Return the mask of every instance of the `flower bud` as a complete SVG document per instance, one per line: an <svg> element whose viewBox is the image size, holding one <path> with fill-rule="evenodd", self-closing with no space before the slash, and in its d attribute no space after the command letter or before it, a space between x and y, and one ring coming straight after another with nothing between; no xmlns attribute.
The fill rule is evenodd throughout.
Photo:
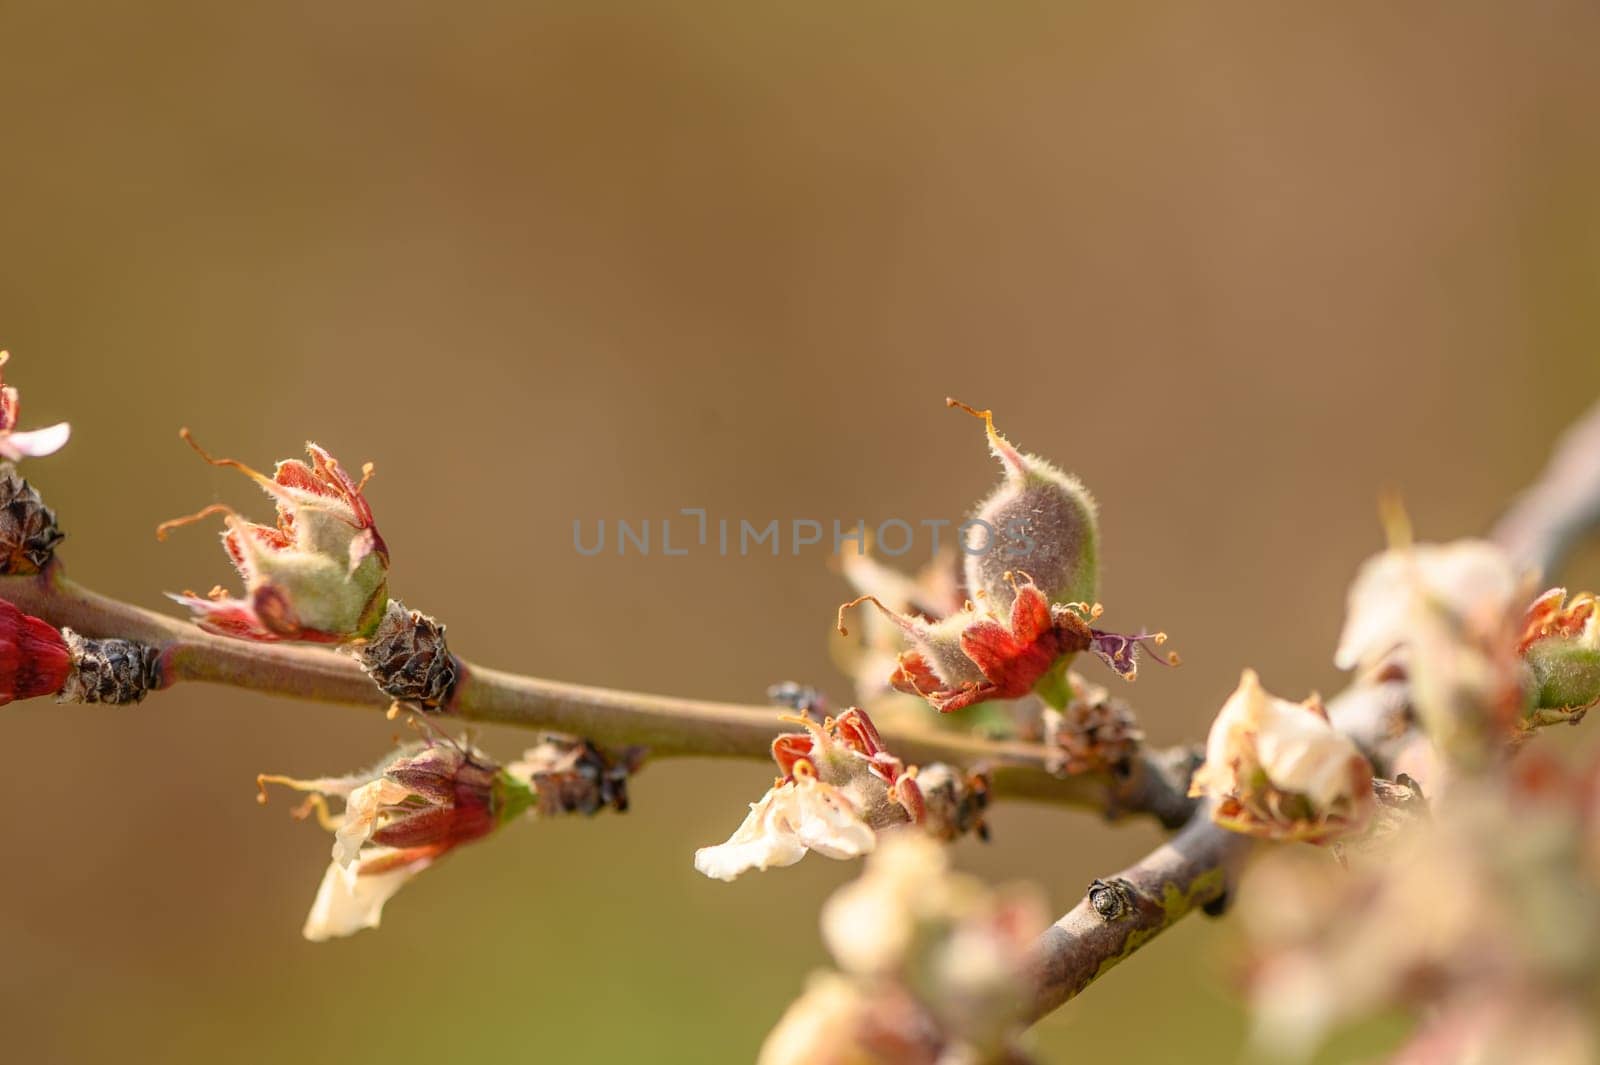
<svg viewBox="0 0 1600 1065"><path fill-rule="evenodd" d="M988 597L999 615L1009 610L1017 592L1009 575L1016 571L1026 571L1049 604L1093 603L1097 589L1097 520L1094 502L1081 482L1036 455L1022 453L995 430L992 413L947 398L946 403L984 420L990 449L1005 469L1005 480L979 504L973 516L989 532L990 540L980 552L971 544L964 558L967 593L979 600Z"/></svg>
<svg viewBox="0 0 1600 1065"><path fill-rule="evenodd" d="M0 466L0 575L22 576L36 574L43 570L53 559L55 550L64 537L58 526L54 512L44 504L39 493L8 463Z"/></svg>
<svg viewBox="0 0 1600 1065"><path fill-rule="evenodd" d="M62 633L41 619L27 615L9 601L0 599L0 705L59 692L66 683L72 669L72 658Z"/></svg>
<svg viewBox="0 0 1600 1065"><path fill-rule="evenodd" d="M629 778L642 766L646 752L644 747L627 747L613 757L586 740L549 732L520 759L507 765L506 771L515 778L526 782L537 796L536 812L542 816L577 813L590 817L608 807L620 813L628 811L629 803L627 787Z"/></svg>
<svg viewBox="0 0 1600 1065"><path fill-rule="evenodd" d="M807 718L783 718L804 725L806 732L779 734L772 746L773 756L783 774L759 802L751 804L749 816L725 843L696 851L695 868L708 877L730 881L748 870L787 866L799 861L809 849L835 859L855 858L874 849L877 830L924 822L925 809L915 773L886 751L873 723L863 711L853 708L819 726Z"/></svg>
<svg viewBox="0 0 1600 1065"><path fill-rule="evenodd" d="M333 859L322 881L304 929L306 939L320 941L379 926L383 905L410 879L456 847L482 837L530 808L536 799L529 788L478 751L450 742L433 742L404 748L377 769L340 778L299 779L262 775L257 784L277 783L312 794L305 809L318 811L323 826L334 833ZM342 799L345 807L340 815L329 815L325 801L330 797Z"/></svg>
<svg viewBox="0 0 1600 1065"><path fill-rule="evenodd" d="M1298 704L1267 694L1254 670L1244 670L1239 686L1218 714L1208 737L1205 762L1192 778L1190 794L1213 799L1212 820L1231 830L1264 838L1326 842L1363 827L1372 813L1372 768L1353 742L1333 729L1316 698Z"/></svg>
<svg viewBox="0 0 1600 1065"><path fill-rule="evenodd" d="M360 482L351 479L332 456L313 443L306 446L312 462L280 461L271 479L234 460L212 458L196 446L185 429L183 435L210 464L236 468L257 482L275 501L279 518L275 528L247 522L225 506L211 506L192 516L165 523L157 531L161 539L171 529L219 512L226 517L225 548L245 582L245 598L230 598L219 588L204 598L189 592L172 598L190 608L203 629L226 636L257 641L297 640L342 643L372 635L383 619L388 601L386 587L389 557L362 490L372 471L369 463Z"/></svg>
<svg viewBox="0 0 1600 1065"><path fill-rule="evenodd" d="M461 671L460 664L449 651L445 640L446 626L419 611L408 611L401 601L390 599L382 620L370 638L349 648L365 671L385 694L400 702L411 704L423 710L440 710L448 703Z"/></svg>
<svg viewBox="0 0 1600 1065"><path fill-rule="evenodd" d="M70 426L63 422L44 429L25 431L17 431L19 399L17 390L11 386L0 386L0 457L13 462L25 457L42 457L56 452L66 444L70 436ZM0 351L0 367L4 366L10 357L8 352Z"/></svg>

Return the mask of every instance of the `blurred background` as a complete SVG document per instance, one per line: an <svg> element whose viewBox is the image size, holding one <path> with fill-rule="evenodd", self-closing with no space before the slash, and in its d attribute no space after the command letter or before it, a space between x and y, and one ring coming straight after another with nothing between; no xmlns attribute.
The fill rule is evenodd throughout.
<svg viewBox="0 0 1600 1065"><path fill-rule="evenodd" d="M1330 658L1352 569L1381 543L1375 498L1393 485L1429 539L1480 531L1538 467L1562 426L1600 394L1599 10L1591 3L1258 5L461 3L61 4L0 2L0 334L29 427L71 418L72 446L26 469L62 517L70 575L100 590L164 610L160 593L232 579L209 529L154 540L156 523L217 500L269 513L247 481L201 464L175 431L265 468L314 437L352 466L379 464L370 494L394 556L393 590L444 621L465 657L574 681L750 702L781 678L847 691L826 650L843 585L821 556L578 556L572 520L658 519L694 505L731 519L957 517L997 479L976 424L942 408L946 393L996 408L1004 432L1083 476L1102 502L1105 603L1115 620L1167 628L1187 664L1147 674L1131 695L1154 742L1197 739L1246 664L1285 696L1338 687ZM854 868L820 859L724 886L692 871L693 848L724 839L773 775L766 764L673 761L646 769L627 816L522 824L453 856L396 897L379 932L316 946L298 936L330 846L323 832L253 800L256 772L342 773L381 756L398 727L369 713L191 686L123 711L24 703L3 710L6 861L0 879L0 1031L7 1060L45 1062L745 1061L822 955L816 907ZM1246 1023L1231 994L1227 922L1189 921L1036 1030L1046 1060L1230 1061L1242 1058ZM958 863L992 880L1036 879L1059 907L1157 842L1152 827L1011 804L993 812L993 844L961 843ZM1387 1033L1349 1033L1324 1059L1360 1057ZM527 737L490 729L482 744L509 759ZM1600 552L1588 551L1571 578L1600 584Z"/></svg>

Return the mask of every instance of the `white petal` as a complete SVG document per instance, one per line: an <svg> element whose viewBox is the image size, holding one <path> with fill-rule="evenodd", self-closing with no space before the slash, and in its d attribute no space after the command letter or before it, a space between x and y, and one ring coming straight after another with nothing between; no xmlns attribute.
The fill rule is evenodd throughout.
<svg viewBox="0 0 1600 1065"><path fill-rule="evenodd" d="M335 862L330 863L307 918L302 935L314 943L350 935L360 930L379 927L383 905L428 864L426 860L385 872L364 876Z"/></svg>
<svg viewBox="0 0 1600 1065"><path fill-rule="evenodd" d="M1354 798L1352 766L1362 757L1352 741L1337 732L1321 717L1300 705L1270 698L1256 743L1259 761L1269 780L1280 789L1306 794L1319 811L1326 811L1340 799Z"/></svg>
<svg viewBox="0 0 1600 1065"><path fill-rule="evenodd" d="M70 425L64 422L43 429L13 432L0 436L0 456L14 461L24 457L40 457L52 454L65 446L70 436Z"/></svg>
<svg viewBox="0 0 1600 1065"><path fill-rule="evenodd" d="M797 863L809 849L835 859L854 858L872 850L877 837L839 790L807 775L792 783L775 786L751 808L751 812L725 844L699 849L695 857L696 869L707 876L729 882L750 869L763 870Z"/></svg>
<svg viewBox="0 0 1600 1065"><path fill-rule="evenodd" d="M792 865L803 857L805 848L788 828L788 818L774 818L774 806L788 804L792 799L789 786L771 788L758 803L751 804L748 816L724 844L696 850L694 867L705 876L731 882L745 871Z"/></svg>
<svg viewBox="0 0 1600 1065"><path fill-rule="evenodd" d="M380 778L353 790L348 796L342 823L335 833L333 856L336 863L346 867L350 866L375 829L377 818L383 807L401 802L412 794L411 790L386 778Z"/></svg>
<svg viewBox="0 0 1600 1065"><path fill-rule="evenodd" d="M812 777L802 777L792 786L794 801L789 812L793 820L793 829L805 847L831 858L844 859L858 857L871 851L876 843L875 833L862 819L853 806L839 790Z"/></svg>

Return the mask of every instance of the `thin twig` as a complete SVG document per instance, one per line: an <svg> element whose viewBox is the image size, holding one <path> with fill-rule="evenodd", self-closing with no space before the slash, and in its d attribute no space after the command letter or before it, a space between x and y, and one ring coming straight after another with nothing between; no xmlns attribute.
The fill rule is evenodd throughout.
<svg viewBox="0 0 1600 1065"><path fill-rule="evenodd" d="M784 729L778 708L643 694L527 677L463 663L464 670L449 715L462 720L572 733L604 747L646 746L653 757L714 756L767 759L773 738ZM379 709L391 705L351 657L327 649L286 644L254 643L210 635L189 623L103 596L65 579L54 566L42 576L0 578L0 595L26 612L91 637L118 637L137 640L160 649L162 687L185 681L216 683L272 694ZM1183 824L1194 806L1186 795L1188 750L1143 752L1124 773L1097 772L1066 775L1052 771L1052 750L1040 744L985 739L957 732L882 728L889 749L909 763L925 765L937 762L986 770L995 795L1066 804L1109 814L1146 813L1170 828Z"/></svg>

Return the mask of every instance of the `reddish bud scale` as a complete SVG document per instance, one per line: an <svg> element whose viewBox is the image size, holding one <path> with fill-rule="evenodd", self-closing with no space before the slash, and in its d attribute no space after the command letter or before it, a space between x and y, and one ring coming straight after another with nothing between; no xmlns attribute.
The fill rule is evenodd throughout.
<svg viewBox="0 0 1600 1065"><path fill-rule="evenodd" d="M71 657L65 640L59 631L40 619L24 614L9 601L0 599L0 704L56 693L64 687L72 668Z"/></svg>

